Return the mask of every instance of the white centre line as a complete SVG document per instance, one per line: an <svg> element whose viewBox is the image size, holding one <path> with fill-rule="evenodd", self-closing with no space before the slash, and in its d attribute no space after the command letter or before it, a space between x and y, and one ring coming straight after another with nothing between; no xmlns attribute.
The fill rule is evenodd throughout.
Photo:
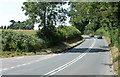
<svg viewBox="0 0 120 77"><path fill-rule="evenodd" d="M47 77L50 75L52 75L62 70L76 62L85 56L87 53L88 52L92 49L90 48L93 48L94 44L95 46L96 40L94 39L95 40L91 46L83 53L71 61L53 70L47 73L42 76L39 77L46 77L47 74Z"/></svg>
<svg viewBox="0 0 120 77"><path fill-rule="evenodd" d="M23 57L18 57L15 59L21 59L25 57Z"/></svg>
<svg viewBox="0 0 120 77"><path fill-rule="evenodd" d="M31 64L36 62L40 62L39 61L47 59L58 55L52 54L51 55L42 59L40 59L27 63L19 65L14 66L7 68L5 68L1 70L0 71L4 70L2 71L4 71L8 70L19 67ZM14 57L12 58L9 59L12 59L16 58L14 59L21 59L26 57L16 57L18 58ZM37 55L35 56L40 56L38 55ZM10 58L5 58L8 59ZM1 58L0 60L2 60ZM30 57L30 56L29 55L29 57Z"/></svg>
<svg viewBox="0 0 120 77"><path fill-rule="evenodd" d="M8 70L8 68L4 68L3 70Z"/></svg>
<svg viewBox="0 0 120 77"><path fill-rule="evenodd" d="M16 68L14 67L10 67L10 69Z"/></svg>

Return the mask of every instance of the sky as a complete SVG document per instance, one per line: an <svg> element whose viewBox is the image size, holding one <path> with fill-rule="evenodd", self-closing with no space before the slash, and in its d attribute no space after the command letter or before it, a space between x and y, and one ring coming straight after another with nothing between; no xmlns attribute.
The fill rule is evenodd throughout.
<svg viewBox="0 0 120 77"><path fill-rule="evenodd" d="M0 17L0 26L3 25L3 26L6 25L12 24L8 21L12 20L19 21L17 20L23 21L28 18L24 15L24 13L21 8L21 6L24 4L22 3L26 0L20 0L22 1L18 0L0 0L0 10L1 8Z"/></svg>
<svg viewBox="0 0 120 77"><path fill-rule="evenodd" d="M21 21L25 21L28 17L24 15L24 13L21 8L21 7L23 4L23 2L27 1L25 0L0 0L0 7L1 11L0 12L0 26L5 26L6 25L7 26L11 24L11 22L9 22L10 20ZM67 25L70 26L69 21L70 18L68 18L66 22ZM34 29L38 29L37 25L36 24ZM68 7L66 4L64 7Z"/></svg>

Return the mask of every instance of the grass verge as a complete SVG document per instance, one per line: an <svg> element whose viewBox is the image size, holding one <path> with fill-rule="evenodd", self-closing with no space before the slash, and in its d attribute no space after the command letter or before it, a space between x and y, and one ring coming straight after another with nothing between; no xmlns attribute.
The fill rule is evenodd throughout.
<svg viewBox="0 0 120 77"><path fill-rule="evenodd" d="M67 50L72 48L79 44L80 44L86 39L82 39L82 41L80 38L76 38L74 39L66 41L68 42L63 42L58 44L55 46L53 46L49 48L43 49L38 50L40 51L30 52L17 52L7 51L3 51L2 54L2 58L14 57L25 56L39 55L43 55L52 54L64 52Z"/></svg>
<svg viewBox="0 0 120 77"><path fill-rule="evenodd" d="M119 53L118 48L114 46L110 46L111 43L109 38L105 36L103 36L103 37L107 42L109 46L109 48L111 52L112 57L111 55L112 58L113 70L116 74L117 76L119 72L118 71L118 65L119 67L118 62L119 54L118 56Z"/></svg>

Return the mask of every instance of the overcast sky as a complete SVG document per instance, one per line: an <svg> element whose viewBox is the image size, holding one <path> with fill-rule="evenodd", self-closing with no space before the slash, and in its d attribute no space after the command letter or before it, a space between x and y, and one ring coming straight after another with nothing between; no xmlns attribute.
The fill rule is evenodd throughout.
<svg viewBox="0 0 120 77"><path fill-rule="evenodd" d="M8 25L11 23L8 21L13 20L18 21L18 20L22 21L26 19L27 18L24 14L24 13L21 8L22 4L23 6L23 1L26 1L24 0L0 0L0 10L1 8L0 17L0 26L3 25Z"/></svg>
<svg viewBox="0 0 120 77"><path fill-rule="evenodd" d="M11 20L20 21L25 21L28 17L24 15L24 13L21 8L21 7L23 4L23 2L27 1L25 0L0 0L0 10L1 8L0 17L0 26L4 25L2 26L6 25L7 26L11 24L9 21ZM71 24L68 23L69 19L67 19L66 24L69 25ZM35 26L35 29L37 29L37 26ZM65 7L68 7L66 4Z"/></svg>

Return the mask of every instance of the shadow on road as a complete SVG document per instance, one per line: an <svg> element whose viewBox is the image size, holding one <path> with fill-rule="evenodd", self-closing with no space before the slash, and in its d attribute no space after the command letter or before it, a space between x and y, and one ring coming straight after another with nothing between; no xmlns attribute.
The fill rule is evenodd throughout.
<svg viewBox="0 0 120 77"><path fill-rule="evenodd" d="M74 48L72 49L71 49L65 52L66 53L83 53L90 48ZM105 52L109 52L109 50L105 49L103 49L91 48L89 52L87 53L92 53Z"/></svg>
<svg viewBox="0 0 120 77"><path fill-rule="evenodd" d="M102 48L110 48L107 46L99 46Z"/></svg>
<svg viewBox="0 0 120 77"><path fill-rule="evenodd" d="M101 64L109 66L112 66L112 64L108 63L110 64L106 63L101 63Z"/></svg>

